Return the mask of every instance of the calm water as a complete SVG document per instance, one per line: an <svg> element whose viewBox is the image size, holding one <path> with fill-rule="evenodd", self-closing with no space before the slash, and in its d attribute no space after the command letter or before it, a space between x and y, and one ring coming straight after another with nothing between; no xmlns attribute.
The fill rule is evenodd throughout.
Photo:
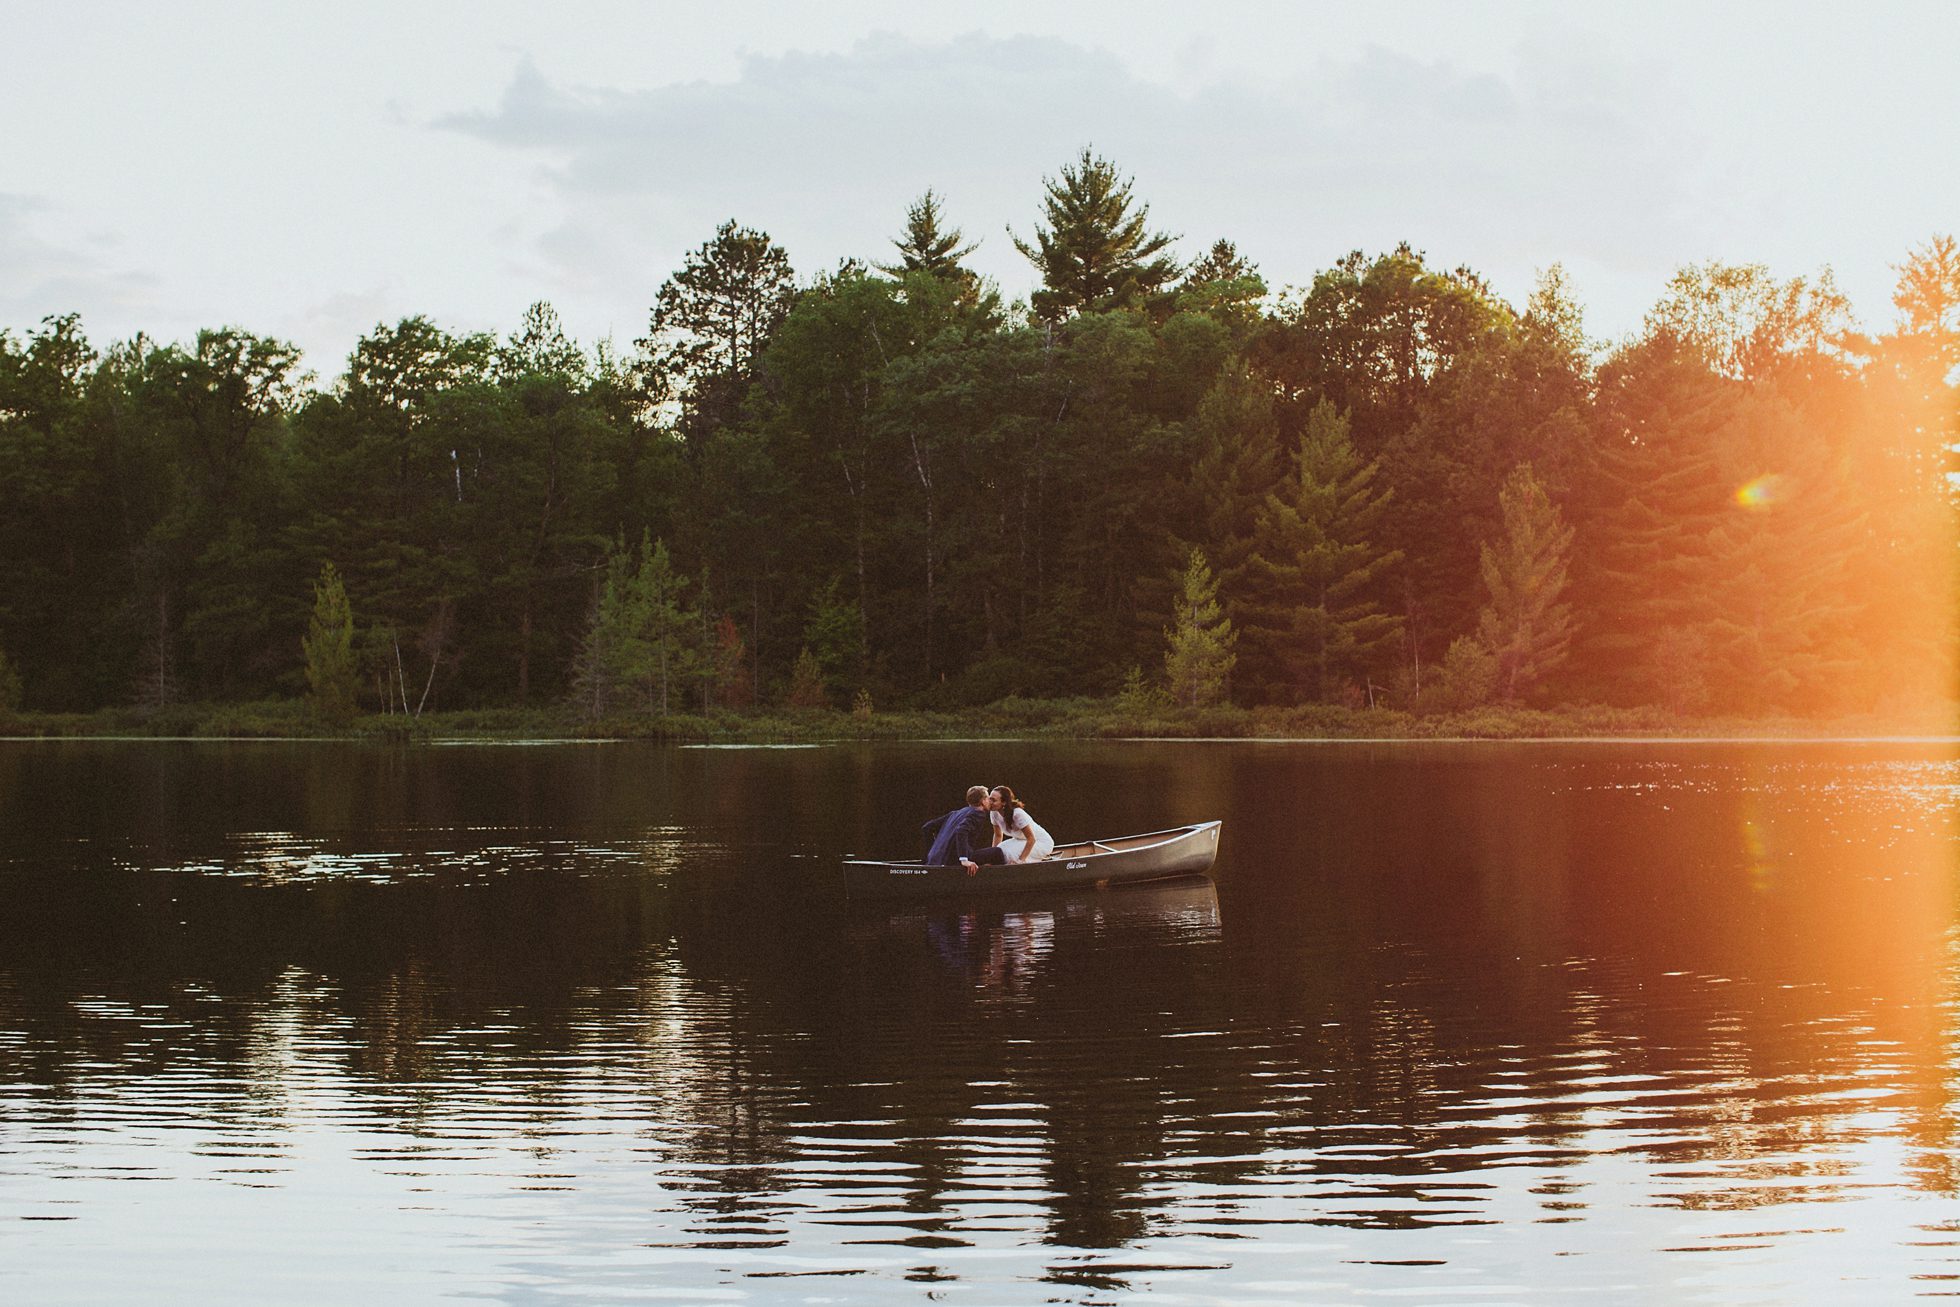
<svg viewBox="0 0 1960 1307"><path fill-rule="evenodd" d="M622 1301L800 1303L1710 1302L1875 1302L1960 1293L1960 755L1935 746L988 744L729 751L628 745L422 748L98 742L0 745L0 1302ZM893 911L839 901L834 868L842 852L897 854L971 782L1006 780L1062 840L1224 818L1217 882Z"/></svg>

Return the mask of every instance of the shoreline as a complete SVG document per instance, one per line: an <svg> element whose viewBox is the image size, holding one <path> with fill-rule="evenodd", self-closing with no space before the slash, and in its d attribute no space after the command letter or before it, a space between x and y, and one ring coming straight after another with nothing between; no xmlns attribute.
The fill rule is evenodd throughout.
<svg viewBox="0 0 1960 1307"><path fill-rule="evenodd" d="M1855 716L1833 719L1740 716L1684 718L1657 709L1592 706L1557 708L1493 707L1421 717L1398 711L1320 705L1175 711L1154 705L1140 711L1110 700L1014 700L952 712L899 711L858 714L837 710L722 710L709 714L627 715L594 722L577 720L560 709L488 709L360 717L346 729L324 729L308 718L303 701L178 705L151 713L125 707L84 713L22 713L0 724L0 741L56 740L326 742L393 744L588 744L640 740L701 747L807 746L865 742L970 743L1065 741L1311 744L1479 743L1960 744L1960 712Z"/></svg>

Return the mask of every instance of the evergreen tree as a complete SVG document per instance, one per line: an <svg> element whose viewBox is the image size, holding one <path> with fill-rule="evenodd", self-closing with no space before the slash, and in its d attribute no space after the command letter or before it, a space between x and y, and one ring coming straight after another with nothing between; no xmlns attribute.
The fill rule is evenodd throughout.
<svg viewBox="0 0 1960 1307"><path fill-rule="evenodd" d="M1869 545L1869 523L1834 446L1837 434L1794 403L1780 384L1750 391L1721 433L1727 494L1724 512L1691 574L1692 616L1707 644L1709 680L1724 707L1745 712L1780 711L1809 715L1845 711L1864 690L1859 673L1873 645L1873 633L1863 629L1866 599L1851 582L1853 560Z"/></svg>
<svg viewBox="0 0 1960 1307"><path fill-rule="evenodd" d="M1201 543L1222 573L1239 569L1248 554L1261 509L1282 475L1282 451L1272 387L1242 363L1228 364L1199 403L1190 423L1197 452L1189 480L1197 499L1196 518L1202 525Z"/></svg>
<svg viewBox="0 0 1960 1307"><path fill-rule="evenodd" d="M595 719L615 709L623 691L635 690L642 709L664 717L676 710L679 696L709 670L698 614L686 605L684 594L689 580L675 567L665 542L644 534L637 552L617 543L607 561L607 570L583 648L576 683L582 708Z"/></svg>
<svg viewBox="0 0 1960 1307"><path fill-rule="evenodd" d="M16 666L8 657L4 648L0 648L0 723L9 722L21 708L24 696L22 679Z"/></svg>
<svg viewBox="0 0 1960 1307"><path fill-rule="evenodd" d="M627 647L636 637L636 623L632 608L633 555L621 539L607 553L604 572L581 647L573 677L576 701L588 720L601 720L616 710L631 657Z"/></svg>
<svg viewBox="0 0 1960 1307"><path fill-rule="evenodd" d="M680 431L693 448L733 418L767 344L789 310L795 291L794 273L786 253L762 231L738 226L732 219L719 226L714 236L686 256L682 267L661 286L651 315L648 334L635 342L641 353L640 371L647 398L657 407L672 405L678 409Z"/></svg>
<svg viewBox="0 0 1960 1307"><path fill-rule="evenodd" d="M1222 283L1258 282L1263 293L1264 284L1256 266L1241 255L1232 241L1220 238L1185 271L1181 285L1187 289Z"/></svg>
<svg viewBox="0 0 1960 1307"><path fill-rule="evenodd" d="M803 634L805 647L815 658L828 687L860 681L864 675L867 651L864 621L859 606L843 597L838 580L833 577L812 599Z"/></svg>
<svg viewBox="0 0 1960 1307"><path fill-rule="evenodd" d="M973 278L960 262L978 247L978 243L962 244L963 235L959 229L944 226L939 197L929 188L908 208L905 234L892 242L901 256L897 264L876 264L879 271L901 279L908 273L924 273L948 281L959 281Z"/></svg>
<svg viewBox="0 0 1960 1307"><path fill-rule="evenodd" d="M1257 266L1242 256L1232 241L1220 239L1186 271L1178 286L1178 303L1182 309L1198 311L1230 327L1236 348L1244 348L1258 332L1264 321L1262 311L1269 289Z"/></svg>
<svg viewBox="0 0 1960 1307"><path fill-rule="evenodd" d="M1432 681L1415 696L1414 707L1418 714L1461 711L1482 706L1490 701L1496 692L1500 675L1499 660L1479 637L1472 635L1459 637L1452 641Z"/></svg>
<svg viewBox="0 0 1960 1307"><path fill-rule="evenodd" d="M1512 472L1499 495L1505 533L1497 544L1486 543L1481 550L1481 573L1489 598L1478 618L1478 639L1498 660L1498 694L1508 702L1536 686L1567 657L1572 635L1571 605L1560 600L1566 584L1573 533L1527 463Z"/></svg>
<svg viewBox="0 0 1960 1307"><path fill-rule="evenodd" d="M1374 542L1392 495L1374 486L1378 466L1362 462L1349 439L1347 421L1324 401L1313 410L1295 461L1294 474L1268 495L1258 518L1249 558L1227 581L1246 646L1245 665L1253 694L1271 702L1331 696L1349 687L1400 635L1401 619L1381 611L1382 578L1403 556Z"/></svg>
<svg viewBox="0 0 1960 1307"><path fill-rule="evenodd" d="M1178 582L1175 625L1164 632L1167 645L1165 656L1166 679L1173 701L1183 707L1202 708L1223 700L1236 659L1237 634L1218 602L1218 586L1201 550L1193 548Z"/></svg>
<svg viewBox="0 0 1960 1307"><path fill-rule="evenodd" d="M815 655L807 647L798 652L786 694L786 706L795 709L810 709L830 706L822 670Z"/></svg>
<svg viewBox="0 0 1960 1307"><path fill-rule="evenodd" d="M700 670L698 616L685 605L684 593L689 581L676 568L663 540L654 540L650 547L643 537L633 588L631 610L637 623L637 643L629 645L634 657L628 665L645 687L647 707L665 717L676 705L675 691L690 684Z"/></svg>
<svg viewBox="0 0 1960 1307"><path fill-rule="evenodd" d="M506 378L530 376L553 377L576 383L584 379L588 364L581 350L564 332L560 316L550 303L538 300L527 308L520 326L496 353L499 372Z"/></svg>
<svg viewBox="0 0 1960 1307"><path fill-rule="evenodd" d="M1590 696L1624 705L1655 701L1653 643L1661 632L1694 626L1694 590L1711 534L1731 505L1718 457L1717 436L1737 400L1733 389L1714 375L1694 351L1672 336L1658 336L1621 348L1603 367L1590 419L1598 459L1573 504L1576 527L1588 544L1573 560L1571 587L1577 626L1574 673Z"/></svg>
<svg viewBox="0 0 1960 1307"><path fill-rule="evenodd" d="M1176 238L1147 230L1148 206L1133 202L1131 181L1119 175L1114 165L1085 148L1073 165L1064 165L1059 178L1046 179L1042 209L1048 225L1036 225L1034 244L1013 236L1015 247L1041 271L1044 286L1031 297L1036 316L1052 323L1077 312L1120 307L1138 307L1168 284L1179 270L1175 261L1163 253Z"/></svg>
<svg viewBox="0 0 1960 1307"><path fill-rule="evenodd" d="M354 620L344 586L331 560L323 564L314 588L314 607L303 644L309 709L316 721L340 729L350 724L355 714L358 679L354 647Z"/></svg>

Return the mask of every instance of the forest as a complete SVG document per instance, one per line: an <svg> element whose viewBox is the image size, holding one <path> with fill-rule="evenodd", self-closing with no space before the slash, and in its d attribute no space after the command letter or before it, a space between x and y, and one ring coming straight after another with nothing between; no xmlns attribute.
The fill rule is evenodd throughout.
<svg viewBox="0 0 1960 1307"><path fill-rule="evenodd" d="M1782 279L1761 265L1684 265L1630 339L1597 342L1556 263L1522 305L1507 303L1472 269L1438 267L1409 245L1349 255L1299 287L1275 286L1225 238L1181 256L1118 166L1085 150L1047 180L1013 239L1041 279L1027 302L1010 302L962 263L975 247L931 190L893 219L891 248L805 275L762 229L724 223L661 286L640 339L581 347L542 301L505 335L451 331L425 315L374 326L331 378L315 375L293 345L226 326L184 342L92 341L73 313L0 334L0 714L303 698L322 721L488 707L548 707L586 719L797 708L958 710L1003 700L1125 695L1179 706L1340 704L1438 713L1484 704L1654 706L1676 714L1951 719L1956 692L1956 447L1960 436L1960 247L1942 235L1900 255L1893 321L1862 326L1826 270Z"/></svg>

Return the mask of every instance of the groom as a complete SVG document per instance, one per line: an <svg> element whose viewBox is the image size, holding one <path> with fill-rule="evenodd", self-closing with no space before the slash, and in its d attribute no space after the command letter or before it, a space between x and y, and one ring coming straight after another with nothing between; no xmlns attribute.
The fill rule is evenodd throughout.
<svg viewBox="0 0 1960 1307"><path fill-rule="evenodd" d="M965 806L924 824L921 831L931 842L925 861L929 865L952 866L991 843L991 824L984 806L988 793L986 786L974 786L967 789Z"/></svg>

